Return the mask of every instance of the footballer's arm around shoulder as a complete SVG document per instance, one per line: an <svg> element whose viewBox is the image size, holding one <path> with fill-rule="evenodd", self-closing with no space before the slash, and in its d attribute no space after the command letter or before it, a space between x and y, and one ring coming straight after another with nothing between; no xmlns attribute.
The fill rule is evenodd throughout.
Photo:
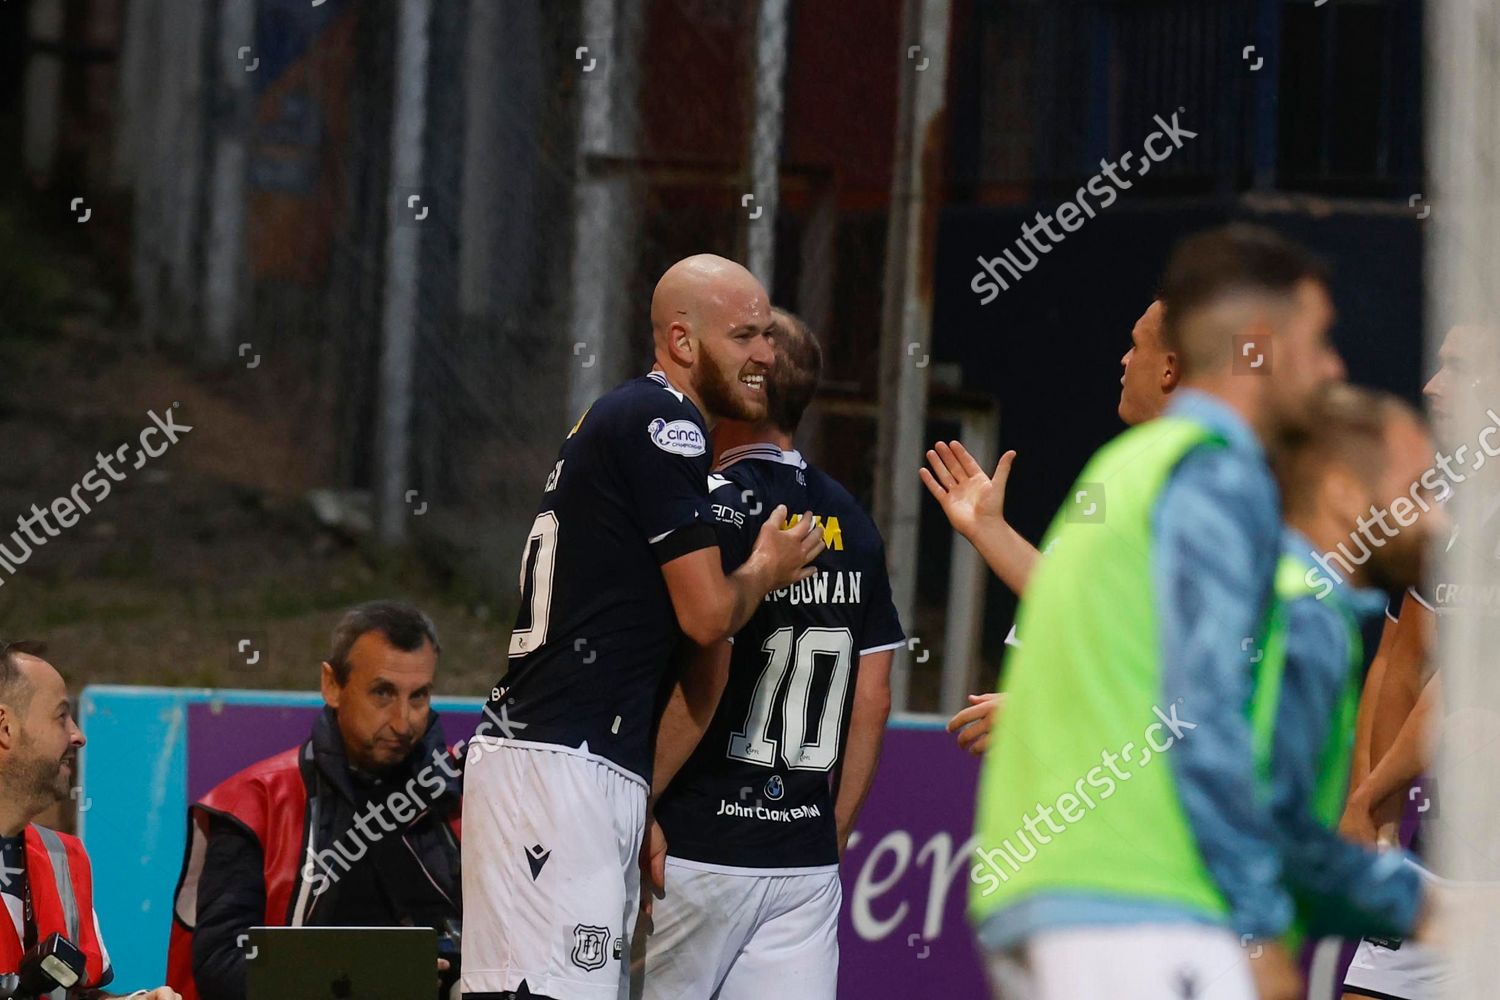
<svg viewBox="0 0 1500 1000"><path fill-rule="evenodd" d="M824 549L821 534L815 531L811 512L786 530L779 528L786 521L784 505L777 507L762 527L750 557L733 573L724 574L717 544L698 548L662 563L662 570L681 631L699 646L710 646L733 635L747 622L763 597L770 591L804 579L815 571L808 565Z"/></svg>
<svg viewBox="0 0 1500 1000"><path fill-rule="evenodd" d="M679 671L658 724L650 801L651 809L698 746L712 721L727 683L732 650L730 642L723 641L707 647L687 646L679 652Z"/></svg>

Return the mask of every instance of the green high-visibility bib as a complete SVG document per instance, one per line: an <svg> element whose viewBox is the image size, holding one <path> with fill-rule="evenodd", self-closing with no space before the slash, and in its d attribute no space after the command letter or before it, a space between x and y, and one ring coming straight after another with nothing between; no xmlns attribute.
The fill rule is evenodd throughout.
<svg viewBox="0 0 1500 1000"><path fill-rule="evenodd" d="M1339 614L1347 630L1348 662L1340 692L1320 751L1312 800L1306 804L1319 824L1330 830L1337 827L1346 799L1351 771L1363 661L1364 645L1358 619L1336 589L1318 598L1318 589L1309 579L1313 574L1313 565L1305 556L1284 554L1279 562L1275 580L1275 599L1269 620L1259 678L1251 702L1256 764L1263 789L1269 789L1272 774L1274 726L1280 702L1289 639L1288 606L1299 600L1322 600ZM1305 938L1312 901L1294 895L1297 909L1293 924L1283 941L1294 953Z"/></svg>
<svg viewBox="0 0 1500 1000"><path fill-rule="evenodd" d="M1008 651L1005 671L1006 711L983 765L976 818L978 853L971 871L970 916L976 923L1035 894L1075 892L1173 904L1213 920L1227 916L1227 903L1204 864L1183 809L1169 763L1161 757L1175 738L1165 722L1175 708L1183 722L1193 722L1194 705L1170 705L1164 701L1159 626L1153 582L1152 510L1173 469L1196 447L1226 447L1223 437L1196 420L1169 415L1126 431L1091 458L1043 543L1049 554L1038 563L1019 609L1017 630L1025 642Z"/></svg>

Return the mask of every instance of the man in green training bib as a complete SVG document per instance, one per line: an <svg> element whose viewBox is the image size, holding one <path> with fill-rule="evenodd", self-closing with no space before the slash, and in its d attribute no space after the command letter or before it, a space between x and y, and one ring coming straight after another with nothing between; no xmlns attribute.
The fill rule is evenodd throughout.
<svg viewBox="0 0 1500 1000"><path fill-rule="evenodd" d="M1319 388L1343 374L1326 336L1333 311L1321 267L1303 252L1265 229L1235 225L1188 239L1174 252L1164 286L1167 341L1181 368L1182 384L1163 418L1129 430L1090 460L1043 545L1059 544L1035 569L1017 619L1025 645L1010 651L1006 669L1007 719L995 734L981 783L970 909L1001 997L1236 1000L1257 995L1240 941L1253 942L1262 997L1295 996L1298 975L1276 940L1291 926L1292 910L1274 830L1257 779L1248 710L1254 672L1252 647L1263 630L1280 538L1279 500L1263 445L1303 421Z"/></svg>
<svg viewBox="0 0 1500 1000"><path fill-rule="evenodd" d="M1306 428L1283 441L1274 462L1287 522L1275 583L1276 603L1259 661L1251 714L1258 765L1263 771L1282 848L1287 883L1298 906L1289 945L1318 935L1404 937L1414 933L1424 912L1421 877L1402 850L1378 852L1340 837L1336 830L1349 785L1360 689L1372 635L1391 592L1399 593L1421 581L1423 557L1433 533L1446 527L1443 516L1419 481L1431 462L1434 442L1413 408L1389 394L1340 385L1321 396ZM1348 576L1325 573L1330 553L1350 553ZM1331 983L1311 995L1329 996Z"/></svg>
<svg viewBox="0 0 1500 1000"><path fill-rule="evenodd" d="M1421 877L1405 851L1376 853L1342 838L1335 829L1349 784L1357 699L1375 643L1366 632L1375 627L1390 594L1420 583L1423 551L1434 530L1433 490L1421 486L1432 441L1413 408L1386 393L1337 384L1320 397L1307 430L1282 443L1274 464L1286 519L1275 585L1278 601L1264 648L1252 713L1263 712L1261 732L1275 731L1270 741L1256 746L1267 784L1276 830L1286 856L1286 881L1299 906L1288 946L1326 935L1335 948L1345 936L1409 937L1422 913ZM1004 488L1004 462L992 482L956 440L927 454L934 470L923 477L954 525L976 543L1016 535L1004 521L1000 502L979 511L980 492ZM1122 391L1120 411L1131 425L1160 416L1175 385L1175 357L1160 346L1160 303L1157 299L1136 326L1122 384L1131 382L1131 360L1145 361L1147 386L1129 411ZM950 721L962 747L977 755L985 749L998 696L986 693ZM1368 511L1393 515L1400 530L1392 537L1357 540ZM1363 552L1349 579L1316 571L1331 553ZM1310 996L1330 996L1333 984L1310 981ZM1337 973L1337 964L1313 962L1313 972ZM1032 548L1026 576L1039 554Z"/></svg>

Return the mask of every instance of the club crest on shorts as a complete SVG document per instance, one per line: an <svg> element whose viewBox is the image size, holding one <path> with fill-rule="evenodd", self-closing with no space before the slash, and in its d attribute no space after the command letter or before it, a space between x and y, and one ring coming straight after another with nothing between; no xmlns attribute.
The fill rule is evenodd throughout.
<svg viewBox="0 0 1500 1000"><path fill-rule="evenodd" d="M785 791L783 779L779 774L774 774L767 782L764 790L766 797L772 801L779 801L784 795Z"/></svg>
<svg viewBox="0 0 1500 1000"><path fill-rule="evenodd" d="M705 453L705 436L701 428L692 421L684 419L669 422L659 417L652 420L648 427L648 433L653 443L659 448L670 453L691 457L699 456Z"/></svg>
<svg viewBox="0 0 1500 1000"><path fill-rule="evenodd" d="M579 924L575 926L575 944L571 954L572 963L585 971L593 972L604 967L606 960L606 949L610 946L611 936L609 930L603 927Z"/></svg>

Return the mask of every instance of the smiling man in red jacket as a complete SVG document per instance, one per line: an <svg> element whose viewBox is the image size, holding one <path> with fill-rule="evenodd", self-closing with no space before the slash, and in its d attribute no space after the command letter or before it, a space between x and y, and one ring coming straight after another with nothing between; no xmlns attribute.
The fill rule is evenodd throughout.
<svg viewBox="0 0 1500 1000"><path fill-rule="evenodd" d="M101 990L114 976L92 902L92 867L79 839L33 824L32 819L69 795L76 766L76 755L86 741L74 719L65 681L53 666L41 657L45 647L35 642L0 643L0 900L9 919L0 919L0 973L16 973L28 948L58 932L81 951L86 961L83 976L69 997L85 1000L114 996ZM131 995L148 1000L182 1000L168 987Z"/></svg>

